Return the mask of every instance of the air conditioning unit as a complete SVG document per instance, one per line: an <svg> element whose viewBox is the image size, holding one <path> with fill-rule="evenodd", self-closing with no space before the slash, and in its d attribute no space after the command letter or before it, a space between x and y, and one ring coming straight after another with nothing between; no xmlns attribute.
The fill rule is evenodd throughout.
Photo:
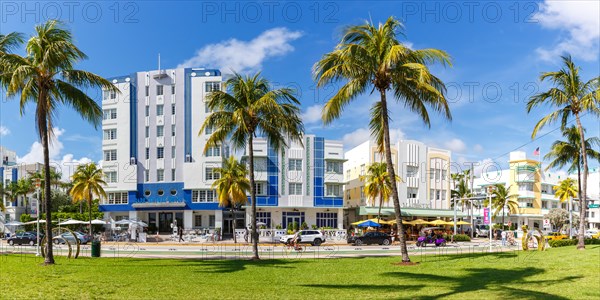
<svg viewBox="0 0 600 300"><path fill-rule="evenodd" d="M135 157L131 157L130 160L130 165L136 165L137 163L137 161Z"/></svg>

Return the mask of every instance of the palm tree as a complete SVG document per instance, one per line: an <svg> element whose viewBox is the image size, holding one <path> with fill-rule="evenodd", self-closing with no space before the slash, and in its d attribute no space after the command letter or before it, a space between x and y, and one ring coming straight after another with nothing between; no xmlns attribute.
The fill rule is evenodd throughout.
<svg viewBox="0 0 600 300"><path fill-rule="evenodd" d="M207 97L207 106L213 112L207 117L200 130L199 135L203 134L206 127L216 128L205 144L205 151L210 147L218 146L230 138L232 146L237 149L245 149L248 145L248 164L249 170L252 223L253 259L259 259L258 250L258 233L256 223L256 195L254 173L254 160L253 139L258 135L266 137L269 145L277 151L283 147L287 147L287 139L302 143L303 126L300 117L299 101L294 96L294 91L288 88L271 89L269 81L257 74L250 76L245 76L236 73L225 82L225 91L213 91Z"/></svg>
<svg viewBox="0 0 600 300"><path fill-rule="evenodd" d="M450 64L450 58L446 52L435 49L412 50L397 39L397 35L402 34L402 24L392 16L384 23L377 26L370 22L361 25L347 27L340 42L332 52L326 54L314 65L314 76L319 88L331 83L343 82L342 86L323 108L322 121L327 124L340 117L345 107L363 93L378 91L380 98L371 106L371 118L370 125L371 135L375 137L380 152L384 152L391 182L396 178L390 146L388 99L388 92L392 93L395 100L419 115L426 125L430 126L430 119L427 107L443 114L447 119L451 119L449 107L444 95L446 90L444 83L429 72L428 65L439 62L445 66ZM400 239L403 262L409 262L401 216L401 212L397 186L393 183L391 192Z"/></svg>
<svg viewBox="0 0 600 300"><path fill-rule="evenodd" d="M246 204L249 201L247 195L250 190L250 180L247 178L248 172L245 165L237 161L232 155L229 159L223 161L223 167L214 169L216 172L220 173L220 178L215 181L211 186L217 190L219 205L221 207L230 207L233 218L233 231L234 243L237 243L237 238L235 233L236 229L236 219L235 212L236 208Z"/></svg>
<svg viewBox="0 0 600 300"><path fill-rule="evenodd" d="M3 182L0 182L0 212L4 212L6 209L4 201L4 196L6 195L6 191Z"/></svg>
<svg viewBox="0 0 600 300"><path fill-rule="evenodd" d="M27 178L22 178L17 181L18 191L18 196L22 196L24 200L25 212L25 214L28 214L29 201L27 197L27 195L34 191L35 189L31 181Z"/></svg>
<svg viewBox="0 0 600 300"><path fill-rule="evenodd" d="M494 219L501 211L502 213L502 224L504 227L505 219L505 209L508 208L508 214L514 214L518 213L519 203L518 205L517 195L509 194L510 190L510 187L507 188L504 184L495 184L494 189L492 193L492 203L493 215ZM489 206L489 200L484 200L484 206Z"/></svg>
<svg viewBox="0 0 600 300"><path fill-rule="evenodd" d="M544 156L545 159L552 160L548 165L546 169L555 168L560 169L564 167L565 165L570 164L568 172L573 172L577 169L578 187L579 194L581 194L581 167L582 163L581 159L580 136L576 125L562 129L562 134L566 139L565 141L557 140L552 145L549 153ZM588 158L594 159L600 162L600 153L592 148L600 145L600 139L597 137L592 137L585 140L585 145Z"/></svg>
<svg viewBox="0 0 600 300"><path fill-rule="evenodd" d="M8 197L10 202L13 202L18 201L18 197L20 194L20 188L17 181L11 181L4 189L4 194ZM13 205L15 204L10 204Z"/></svg>
<svg viewBox="0 0 600 300"><path fill-rule="evenodd" d="M587 206L587 193L586 195L588 172L588 156L585 141L586 141L583 127L581 123L581 117L588 113L595 116L600 116L600 77L593 78L586 82L583 81L579 74L580 68L575 65L570 56L562 56L564 66L560 71L542 73L540 77L540 81L549 80L553 85L553 87L546 91L532 96L527 104L527 110L528 114L534 107L540 106L545 104L558 109L543 117L535 126L532 133L532 140L544 126L549 125L559 120L561 124L561 129L565 129L571 116L574 116L578 128L583 171L581 179L580 208L580 218L578 242L577 249L585 249L584 239L585 223L585 218Z"/></svg>
<svg viewBox="0 0 600 300"><path fill-rule="evenodd" d="M74 69L74 64L88 57L74 44L70 31L64 29L59 21L50 20L45 23L35 27L35 33L27 42L25 56L6 52L0 53L0 85L6 87L7 97L11 98L18 95L20 102L20 111L23 115L28 104L32 102L35 106L36 129L42 145L44 157L44 178L46 183L51 181L49 150L58 108L61 104L71 107L81 115L83 119L93 124L96 129L101 123L102 111L98 104L79 88L100 88L111 91L119 92L117 88L109 81L90 72ZM51 207L52 203L51 198L50 184L46 184L44 189L46 216L46 231L48 242L52 239ZM54 258L52 248L52 243L46 243L46 251L45 264L54 264ZM18 40L10 45L20 44Z"/></svg>
<svg viewBox="0 0 600 300"><path fill-rule="evenodd" d="M390 178L387 172L387 166L385 163L375 162L368 167L367 174L366 176L361 176L361 180L366 182L364 189L365 196L375 204L378 197L379 199L379 207L377 220L379 224L381 217L381 211L383 203L388 203L392 189L391 186ZM401 179L396 175L396 181L401 181Z"/></svg>
<svg viewBox="0 0 600 300"><path fill-rule="evenodd" d="M561 203L569 200L569 236L572 237L572 229L573 225L572 214L573 214L572 209L572 199L578 196L577 188L575 186L575 181L571 178L567 178L561 181L560 181L558 185L552 187L555 192L555 197L558 198ZM582 206L582 203L579 204Z"/></svg>
<svg viewBox="0 0 600 300"><path fill-rule="evenodd" d="M99 197L107 197L103 187L107 185L104 179L104 174L102 169L97 167L95 163L87 163L89 164L79 165L72 176L73 187L70 191L70 194L74 202L87 200L89 212L89 233L93 238L92 223L92 212L94 196Z"/></svg>

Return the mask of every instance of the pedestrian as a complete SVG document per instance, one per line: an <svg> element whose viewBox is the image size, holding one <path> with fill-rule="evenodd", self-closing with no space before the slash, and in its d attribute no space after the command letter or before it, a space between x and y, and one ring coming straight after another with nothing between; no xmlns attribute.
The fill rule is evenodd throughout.
<svg viewBox="0 0 600 300"><path fill-rule="evenodd" d="M502 246L506 246L506 241L507 235L506 231L502 231L501 235L502 241Z"/></svg>
<svg viewBox="0 0 600 300"><path fill-rule="evenodd" d="M183 242L184 241L183 238L183 229L180 225L178 228L179 240L179 242Z"/></svg>
<svg viewBox="0 0 600 300"><path fill-rule="evenodd" d="M248 242L248 238L249 232L248 227L245 227L244 238L245 242Z"/></svg>

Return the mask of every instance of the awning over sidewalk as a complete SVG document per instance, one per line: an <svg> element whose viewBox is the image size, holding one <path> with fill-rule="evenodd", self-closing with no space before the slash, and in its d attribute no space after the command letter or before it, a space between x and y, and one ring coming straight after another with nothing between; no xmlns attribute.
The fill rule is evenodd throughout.
<svg viewBox="0 0 600 300"><path fill-rule="evenodd" d="M402 208L401 211L403 217L412 217L410 216L419 217L454 217L454 211L449 209L435 209L413 208ZM370 215L377 215L379 207L371 207L361 206L359 210L359 215L363 216ZM391 216L395 215L394 208L382 208L381 211L382 215ZM457 211L456 214L457 218L462 218L469 216L465 212Z"/></svg>

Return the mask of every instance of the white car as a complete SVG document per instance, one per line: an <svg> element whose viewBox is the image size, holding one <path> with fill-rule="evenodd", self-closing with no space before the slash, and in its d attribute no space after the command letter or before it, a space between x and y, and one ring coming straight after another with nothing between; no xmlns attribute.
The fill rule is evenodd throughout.
<svg viewBox="0 0 600 300"><path fill-rule="evenodd" d="M589 239L594 237L591 236L593 235L597 235L599 231L598 229L594 228L590 229L589 229L585 231L584 236L584 237Z"/></svg>
<svg viewBox="0 0 600 300"><path fill-rule="evenodd" d="M484 225L478 224L480 225L475 225L475 237L488 237L489 235L489 225Z"/></svg>
<svg viewBox="0 0 600 300"><path fill-rule="evenodd" d="M320 231L316 230L302 230L298 232L299 237L298 239L298 243L310 244L314 246L318 246L322 244L326 239L324 235ZM293 240L295 235L285 235L280 237L280 242L286 244L290 244Z"/></svg>

